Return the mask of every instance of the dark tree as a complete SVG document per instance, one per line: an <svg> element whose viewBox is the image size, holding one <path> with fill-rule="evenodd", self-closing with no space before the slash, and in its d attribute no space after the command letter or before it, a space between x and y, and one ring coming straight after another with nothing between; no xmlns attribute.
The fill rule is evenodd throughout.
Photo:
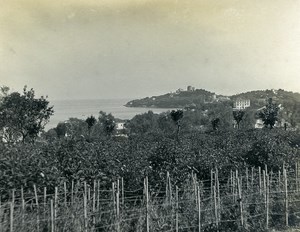
<svg viewBox="0 0 300 232"><path fill-rule="evenodd" d="M115 132L116 126L115 119L111 113L109 114L104 113L106 112L100 111L99 114L99 122L103 129L106 134L106 135L110 136Z"/></svg>
<svg viewBox="0 0 300 232"><path fill-rule="evenodd" d="M211 121L213 129L214 130L218 130L220 122L220 119L218 118L216 118Z"/></svg>
<svg viewBox="0 0 300 232"><path fill-rule="evenodd" d="M95 117L91 115L90 117L89 117L85 120L88 125L88 128L89 138L91 133L91 128L95 125L96 121L97 121Z"/></svg>
<svg viewBox="0 0 300 232"><path fill-rule="evenodd" d="M7 142L15 142L21 139L24 143L27 138L30 138L32 142L44 128L50 117L53 113L53 107L48 107L49 103L46 98L42 97L38 98L35 98L35 93L33 89L27 91L26 85L23 90L23 94L16 92L4 96L0 105L0 128L2 136Z"/></svg>
<svg viewBox="0 0 300 232"><path fill-rule="evenodd" d="M170 115L172 119L175 123L177 125L177 129L176 136L177 140L179 140L179 136L180 130L181 125L180 122L183 117L183 111L181 110L172 110L170 113Z"/></svg>
<svg viewBox="0 0 300 232"><path fill-rule="evenodd" d="M233 111L233 117L237 124L238 129L240 126L240 122L242 121L245 114L245 111Z"/></svg>
<svg viewBox="0 0 300 232"><path fill-rule="evenodd" d="M59 138L64 137L65 137L65 136L67 132L67 127L66 123L60 123L56 126L55 131L56 133Z"/></svg>
<svg viewBox="0 0 300 232"><path fill-rule="evenodd" d="M278 121L279 108L277 104L273 103L272 98L269 98L267 103L264 109L259 112L259 118L262 119L263 122L265 127L268 128L272 129L277 121Z"/></svg>

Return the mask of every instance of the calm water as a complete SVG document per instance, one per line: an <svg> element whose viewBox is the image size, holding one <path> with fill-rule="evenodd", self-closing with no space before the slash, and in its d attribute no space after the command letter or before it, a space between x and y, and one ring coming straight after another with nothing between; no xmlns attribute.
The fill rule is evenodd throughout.
<svg viewBox="0 0 300 232"><path fill-rule="evenodd" d="M144 113L151 109L155 113L160 113L171 109L155 108L131 108L123 106L129 101L133 99L96 99L94 100L54 100L50 101L50 105L54 107L54 115L52 115L49 123L47 124L45 129L47 130L56 126L60 122L62 122L72 117L75 117L81 119L86 119L87 117L93 115L98 119L99 111L103 111L107 113L112 113L116 118L125 119L132 119L135 115Z"/></svg>

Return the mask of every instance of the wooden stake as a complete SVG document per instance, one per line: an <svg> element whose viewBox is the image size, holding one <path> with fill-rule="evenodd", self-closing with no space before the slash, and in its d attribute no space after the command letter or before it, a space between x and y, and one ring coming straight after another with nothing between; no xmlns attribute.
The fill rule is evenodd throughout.
<svg viewBox="0 0 300 232"><path fill-rule="evenodd" d="M13 227L14 219L14 204L12 201L10 204L10 232L13 232L14 226Z"/></svg>
<svg viewBox="0 0 300 232"><path fill-rule="evenodd" d="M54 212L53 205L53 201L51 198L50 203L50 207L51 213L50 211L51 215L51 232L54 232L55 228L54 223L55 219L54 221Z"/></svg>
<svg viewBox="0 0 300 232"><path fill-rule="evenodd" d="M175 198L176 204L176 213L175 224L175 228L176 232L180 231L179 230L178 223L179 225L178 220L179 214L178 216L179 210L179 205L178 192L178 188L176 185L176 191L175 196L176 194Z"/></svg>
<svg viewBox="0 0 300 232"><path fill-rule="evenodd" d="M261 176L261 167L258 167L259 177L259 192L261 195L262 189Z"/></svg>
<svg viewBox="0 0 300 232"><path fill-rule="evenodd" d="M43 196L44 194L43 201L43 220L48 222L48 218L46 218L46 209L47 205L46 207L47 201L47 189L45 186L43 189Z"/></svg>
<svg viewBox="0 0 300 232"><path fill-rule="evenodd" d="M21 198L22 212L22 225L24 225L25 217L25 203L24 194L23 185L21 188Z"/></svg>
<svg viewBox="0 0 300 232"><path fill-rule="evenodd" d="M117 232L120 232L120 198L119 194L120 195L119 191L117 191L116 196L116 220L117 228Z"/></svg>
<svg viewBox="0 0 300 232"><path fill-rule="evenodd" d="M2 209L1 198L1 194L0 196L0 232L2 232Z"/></svg>
<svg viewBox="0 0 300 232"><path fill-rule="evenodd" d="M241 226L244 227L244 222L243 213L243 209L242 194L242 189L241 185L240 180L241 179L237 178L238 192L239 196L240 214L241 222Z"/></svg>
<svg viewBox="0 0 300 232"><path fill-rule="evenodd" d="M236 180L239 179L238 169L237 171L236 169L236 171L235 175L236 173L235 177L236 181L235 179L235 187L236 185L235 190L235 196L236 194L235 198L235 202L237 199L236 198L238 194L239 182Z"/></svg>
<svg viewBox="0 0 300 232"><path fill-rule="evenodd" d="M218 221L220 221L221 215L220 216L221 211L220 213L221 209L220 211L221 207L221 205L220 201L221 203L220 196L220 189L218 175L216 176L217 182L216 184L217 188L217 198L218 212Z"/></svg>
<svg viewBox="0 0 300 232"><path fill-rule="evenodd" d="M36 215L37 219L37 231L39 231L39 208L38 195L36 186L34 183L33 187L34 187L35 198L36 206L37 210L36 208L37 212L37 217Z"/></svg>
<svg viewBox="0 0 300 232"><path fill-rule="evenodd" d="M278 174L278 188L280 192L281 190L281 172L279 169Z"/></svg>
<svg viewBox="0 0 300 232"><path fill-rule="evenodd" d="M248 167L246 167L246 184L247 192L249 189L249 184L248 171Z"/></svg>
<svg viewBox="0 0 300 232"><path fill-rule="evenodd" d="M263 189L264 197L266 200L266 173L264 169L263 171Z"/></svg>
<svg viewBox="0 0 300 232"><path fill-rule="evenodd" d="M96 211L96 182L94 179L93 186L93 202L92 200L93 204L92 208L93 214L93 226L95 229L96 221L96 215L95 217Z"/></svg>
<svg viewBox="0 0 300 232"><path fill-rule="evenodd" d="M66 208L67 206L67 186L65 181L64 183L64 202Z"/></svg>
<svg viewBox="0 0 300 232"><path fill-rule="evenodd" d="M232 192L233 188L232 190L233 183L232 178L232 170L230 170L230 186L229 184L230 188L230 193L233 194L233 190Z"/></svg>
<svg viewBox="0 0 300 232"><path fill-rule="evenodd" d="M193 173L193 190L195 202L197 203L197 179L196 174Z"/></svg>
<svg viewBox="0 0 300 232"><path fill-rule="evenodd" d="M214 188L213 185L214 187L213 180L214 174L212 170L211 171L211 201L213 201L213 198Z"/></svg>
<svg viewBox="0 0 300 232"><path fill-rule="evenodd" d="M285 168L284 171L284 175L285 191L285 218L287 228L289 225L289 217L288 206L289 208L288 201L288 193L287 178L287 173Z"/></svg>
<svg viewBox="0 0 300 232"><path fill-rule="evenodd" d="M100 182L98 179L97 184L97 210L99 214L100 208Z"/></svg>
<svg viewBox="0 0 300 232"><path fill-rule="evenodd" d="M171 179L170 175L168 181L170 182L168 183L169 189L169 203L172 208L172 187L171 183Z"/></svg>
<svg viewBox="0 0 300 232"><path fill-rule="evenodd" d="M201 232L201 204L200 191L200 187L198 186L197 190L198 206L198 231Z"/></svg>
<svg viewBox="0 0 300 232"><path fill-rule="evenodd" d="M115 192L115 182L113 182L112 185L112 192L113 204L114 214L116 214L116 207Z"/></svg>
<svg viewBox="0 0 300 232"><path fill-rule="evenodd" d="M117 187L116 185L117 189L117 192L120 193L120 182L118 178L117 180Z"/></svg>
<svg viewBox="0 0 300 232"><path fill-rule="evenodd" d="M295 185L296 189L295 187L297 193L298 191L298 164L296 160L295 167L295 172L296 186Z"/></svg>
<svg viewBox="0 0 300 232"><path fill-rule="evenodd" d="M122 199L122 205L124 208L124 180L122 176L121 180L121 184L122 192L121 191Z"/></svg>
<svg viewBox="0 0 300 232"><path fill-rule="evenodd" d="M149 224L149 195L148 182L148 178L146 175L145 182L145 187L146 187L145 191L146 197L146 232L149 232L150 231L149 227L150 229Z"/></svg>
<svg viewBox="0 0 300 232"><path fill-rule="evenodd" d="M216 186L213 187L213 191L214 195L213 193L214 197L214 206L215 220L216 227L218 230L218 216L217 201L216 190Z"/></svg>
<svg viewBox="0 0 300 232"><path fill-rule="evenodd" d="M45 219L46 210L47 196L47 187L44 187L43 191L44 189L43 194L44 192L44 208L43 206L44 212L44 217Z"/></svg>
<svg viewBox="0 0 300 232"><path fill-rule="evenodd" d="M267 174L266 176L267 185L266 188L267 186L266 191L266 228L268 231L269 227L269 187L270 189L269 177Z"/></svg>
<svg viewBox="0 0 300 232"><path fill-rule="evenodd" d="M169 192L168 194L169 188L168 189L169 179L169 173L167 170L167 174L166 185L166 193L165 193L167 201L168 201L168 200Z"/></svg>
<svg viewBox="0 0 300 232"><path fill-rule="evenodd" d="M169 172L167 172L167 177L166 190L166 194L167 200L170 206L171 206L172 196L172 192L171 181ZM194 178L193 179L194 181Z"/></svg>
<svg viewBox="0 0 300 232"><path fill-rule="evenodd" d="M233 203L235 203L235 184L236 186L235 181L235 177L233 172L232 177L232 191L233 199Z"/></svg>
<svg viewBox="0 0 300 232"><path fill-rule="evenodd" d="M71 204L73 208L74 199L74 195L73 197L74 193L74 180L72 180L71 185Z"/></svg>
<svg viewBox="0 0 300 232"><path fill-rule="evenodd" d="M87 232L88 230L88 222L87 207L87 184L85 180L84 183L84 200L83 198L84 202L83 201L84 205L84 231Z"/></svg>
<svg viewBox="0 0 300 232"><path fill-rule="evenodd" d="M57 214L58 200L58 187L55 187L55 191L54 202L54 230L56 230L56 222Z"/></svg>
<svg viewBox="0 0 300 232"><path fill-rule="evenodd" d="M273 170L271 169L269 176L269 183L270 189L272 189L273 175Z"/></svg>

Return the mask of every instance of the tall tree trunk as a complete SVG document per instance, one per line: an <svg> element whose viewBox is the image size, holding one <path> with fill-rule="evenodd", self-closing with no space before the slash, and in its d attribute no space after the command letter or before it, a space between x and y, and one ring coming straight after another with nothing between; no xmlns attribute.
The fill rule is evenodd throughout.
<svg viewBox="0 0 300 232"><path fill-rule="evenodd" d="M179 137L180 129L181 125L180 127L180 121L178 121L177 124L177 130L176 135L176 139L179 143Z"/></svg>

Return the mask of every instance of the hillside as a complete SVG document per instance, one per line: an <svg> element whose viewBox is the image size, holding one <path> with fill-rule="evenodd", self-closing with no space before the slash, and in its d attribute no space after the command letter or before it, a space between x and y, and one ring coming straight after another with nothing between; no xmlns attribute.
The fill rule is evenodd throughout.
<svg viewBox="0 0 300 232"><path fill-rule="evenodd" d="M265 104L266 99L271 98L276 102L283 105L284 106L289 106L300 103L300 93L295 93L290 91L286 91L282 89L278 89L280 90L260 90L252 91L231 96L230 98L234 101L239 98L245 99L249 99L251 102L251 106L254 107L260 107Z"/></svg>
<svg viewBox="0 0 300 232"><path fill-rule="evenodd" d="M281 89L277 90L261 90L251 91L230 96L216 95L218 94L202 89L193 89L191 90L178 90L174 93L170 93L158 96L148 97L131 101L126 104L127 107L172 108L180 108L190 110L198 110L202 111L207 110L212 113L222 111L225 106L229 109L234 106L234 102L238 99L242 99L246 100L249 99L251 104L247 111L253 112L250 114L255 114L255 112L266 104L266 100L270 98L281 107L281 118L286 120L294 127L300 124L300 93L295 93L290 91L286 91Z"/></svg>
<svg viewBox="0 0 300 232"><path fill-rule="evenodd" d="M266 99L271 98L277 103L281 104L285 107L294 107L300 105L300 93L295 93L290 91L286 91L281 89L277 90L261 90L251 91L230 96L219 95L215 93L203 89L185 90L180 89L175 92L168 93L163 95L157 96L148 97L140 99L136 99L128 102L125 106L130 107L142 107L169 108L181 108L188 107L192 105L197 108L201 108L204 104L205 105L212 103L220 103L225 101L231 104L233 104L235 100L240 99L249 99L251 102L251 108L259 108L265 105Z"/></svg>
<svg viewBox="0 0 300 232"><path fill-rule="evenodd" d="M168 93L163 95L157 96L148 97L140 99L133 100L127 103L125 106L130 107L142 107L169 108L183 108L190 105L194 105L199 106L203 104L212 102L216 100L218 96L214 93L203 89L198 89L186 91L180 89L175 92ZM222 97L224 96L220 96L218 97Z"/></svg>

